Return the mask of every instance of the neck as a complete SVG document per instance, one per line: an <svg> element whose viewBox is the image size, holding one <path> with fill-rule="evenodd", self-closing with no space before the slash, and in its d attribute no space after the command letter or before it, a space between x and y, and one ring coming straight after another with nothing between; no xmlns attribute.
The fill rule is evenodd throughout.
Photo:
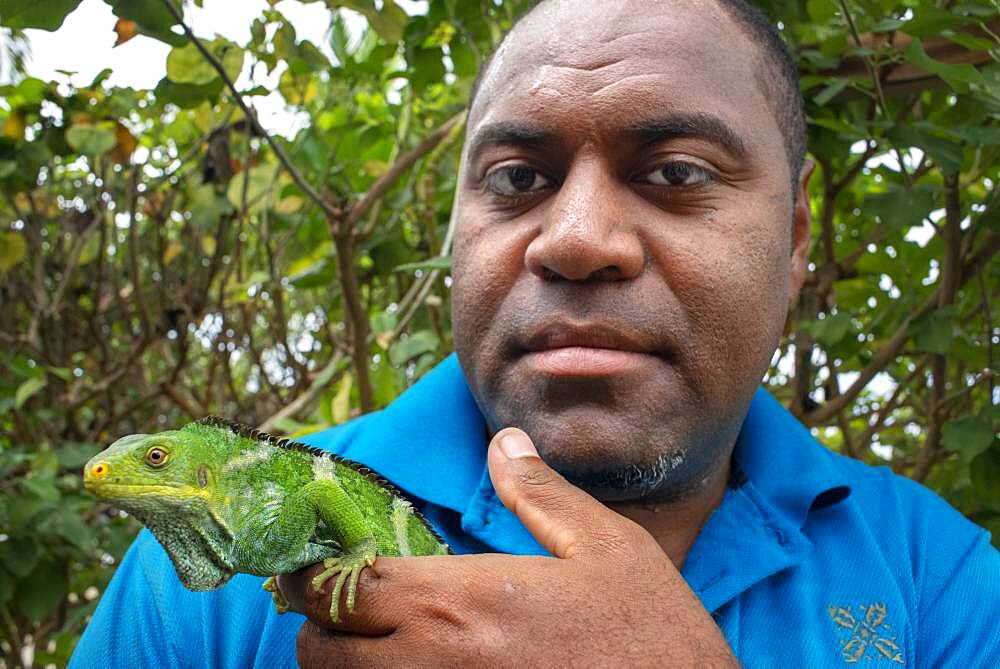
<svg viewBox="0 0 1000 669"><path fill-rule="evenodd" d="M708 518L721 503L724 497L730 472L730 459L727 455L698 488L683 498L667 502L637 501L607 503L608 507L640 525L653 536L678 570L682 568L687 555Z"/></svg>

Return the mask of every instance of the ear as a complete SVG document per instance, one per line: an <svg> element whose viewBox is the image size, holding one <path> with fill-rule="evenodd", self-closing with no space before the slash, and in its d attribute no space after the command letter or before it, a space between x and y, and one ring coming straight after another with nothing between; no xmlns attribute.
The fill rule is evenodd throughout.
<svg viewBox="0 0 1000 669"><path fill-rule="evenodd" d="M808 182L815 169L815 162L807 158L800 171L796 191L796 200L793 215L791 273L790 293L789 298L791 304L795 301L808 273L808 255L811 232L811 209L808 191Z"/></svg>

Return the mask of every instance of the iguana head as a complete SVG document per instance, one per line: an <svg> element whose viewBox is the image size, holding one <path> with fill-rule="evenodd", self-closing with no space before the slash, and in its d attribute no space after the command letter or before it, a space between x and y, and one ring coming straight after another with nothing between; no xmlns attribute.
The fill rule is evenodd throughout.
<svg viewBox="0 0 1000 669"><path fill-rule="evenodd" d="M233 570L227 556L232 537L222 520L212 511L212 492L224 453L206 443L202 431L182 429L152 435L140 434L123 437L92 458L84 467L84 484L93 493L134 516L149 528L167 551L183 584L193 590L209 590L220 586L232 576Z"/></svg>
<svg viewBox="0 0 1000 669"><path fill-rule="evenodd" d="M177 430L151 435L139 434L123 437L92 458L84 468L84 484L89 490L129 512L139 514L151 510L160 511L170 507L185 506L192 500L209 498L215 464L207 461L213 450L205 447L198 435L187 431Z"/></svg>

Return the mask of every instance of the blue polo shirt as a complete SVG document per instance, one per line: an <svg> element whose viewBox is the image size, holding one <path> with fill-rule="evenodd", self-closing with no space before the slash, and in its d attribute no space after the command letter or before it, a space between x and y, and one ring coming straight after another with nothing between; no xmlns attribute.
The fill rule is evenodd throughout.
<svg viewBox="0 0 1000 669"><path fill-rule="evenodd" d="M924 487L883 468L873 468L826 450L763 389L754 398L734 451L735 474L723 502L705 524L681 572L720 627L737 656L748 666L998 666L1000 659L1000 553L990 545L989 536ZM370 466L411 495L432 524L458 553L498 552L541 555L541 547L497 498L485 464L486 429L454 354L384 410L303 440ZM166 554L145 529L125 556L76 649L70 667L132 668L137 667L295 667L295 638L304 618L296 613L277 616L260 578L241 574L217 591L197 594L183 589Z"/></svg>

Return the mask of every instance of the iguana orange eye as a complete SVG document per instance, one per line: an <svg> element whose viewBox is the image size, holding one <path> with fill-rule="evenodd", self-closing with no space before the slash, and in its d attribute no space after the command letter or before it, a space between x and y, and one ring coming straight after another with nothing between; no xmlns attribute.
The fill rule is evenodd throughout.
<svg viewBox="0 0 1000 669"><path fill-rule="evenodd" d="M153 447L146 453L146 460L147 464L153 467L158 467L163 465L167 461L168 455L166 451L158 447Z"/></svg>

